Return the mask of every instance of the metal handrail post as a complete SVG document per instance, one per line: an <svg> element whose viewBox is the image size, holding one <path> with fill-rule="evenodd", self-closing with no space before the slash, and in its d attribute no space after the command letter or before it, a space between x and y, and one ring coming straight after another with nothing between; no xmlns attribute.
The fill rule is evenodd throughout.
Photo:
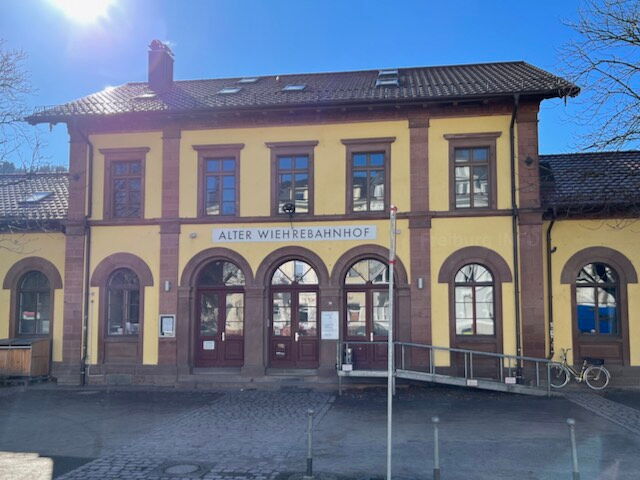
<svg viewBox="0 0 640 480"><path fill-rule="evenodd" d="M473 363L473 353L471 353L469 354L470 368L470 378L472 379L474 378Z"/></svg>
<svg viewBox="0 0 640 480"><path fill-rule="evenodd" d="M429 348L429 364L430 372L431 374L435 374L434 358L433 349L434 348Z"/></svg>

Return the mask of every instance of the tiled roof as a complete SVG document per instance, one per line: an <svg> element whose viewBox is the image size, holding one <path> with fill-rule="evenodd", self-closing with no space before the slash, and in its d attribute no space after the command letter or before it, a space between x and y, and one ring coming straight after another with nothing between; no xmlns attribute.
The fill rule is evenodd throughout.
<svg viewBox="0 0 640 480"><path fill-rule="evenodd" d="M26 120L32 123L62 120L71 116L108 115L138 112L162 112L173 113L229 109L391 103L481 98L518 94L539 96L547 98L578 94L579 89L573 84L523 61L450 66L408 68L398 69L399 86L376 87L379 70L255 77L259 80L253 83L239 83L240 78L175 81L168 91L155 95L146 82L130 83L115 87L109 87L102 91L62 105L40 109ZM290 84L306 85L302 91L284 92L283 88ZM225 87L241 87L240 92L224 94L217 93Z"/></svg>
<svg viewBox="0 0 640 480"><path fill-rule="evenodd" d="M58 220L66 218L68 207L68 177L66 173L30 173L26 174L0 174L0 223L9 219L32 220ZM37 201L38 196L33 196L31 201L27 201L31 195L40 192L51 192L47 196Z"/></svg>
<svg viewBox="0 0 640 480"><path fill-rule="evenodd" d="M547 208L621 208L631 205L640 205L640 151L621 151L619 152L602 152L547 155L540 155L540 167L542 184L541 193L543 206Z"/></svg>

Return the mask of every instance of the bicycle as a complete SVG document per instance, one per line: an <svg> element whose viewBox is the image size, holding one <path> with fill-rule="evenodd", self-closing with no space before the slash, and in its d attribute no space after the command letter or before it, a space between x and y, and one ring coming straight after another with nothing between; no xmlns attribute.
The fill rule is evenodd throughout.
<svg viewBox="0 0 640 480"><path fill-rule="evenodd" d="M563 387L568 383L571 375L578 384L584 381L592 390L603 390L609 384L611 376L609 372L604 366L604 360L589 357L585 357L580 372L567 363L567 354L570 349L562 349L562 363L555 362L550 365L550 385L554 388L558 389Z"/></svg>

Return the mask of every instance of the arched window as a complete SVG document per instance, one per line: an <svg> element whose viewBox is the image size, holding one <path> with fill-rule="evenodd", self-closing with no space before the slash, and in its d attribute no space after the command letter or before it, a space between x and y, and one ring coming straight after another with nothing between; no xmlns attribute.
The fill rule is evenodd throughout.
<svg viewBox="0 0 640 480"><path fill-rule="evenodd" d="M107 286L107 335L112 336L138 336L140 329L140 286L138 276L131 270L124 267L113 272L109 278Z"/></svg>
<svg viewBox="0 0 640 480"><path fill-rule="evenodd" d="M490 271L482 265L473 263L464 266L455 274L455 335L485 335L490 336L495 335L495 313L494 290L494 280Z"/></svg>
<svg viewBox="0 0 640 480"><path fill-rule="evenodd" d="M619 299L618 275L611 267L603 263L591 263L582 267L576 279L576 315L578 330L581 334L602 335L610 335L614 336L619 334L618 297Z"/></svg>
<svg viewBox="0 0 640 480"><path fill-rule="evenodd" d="M36 271L30 271L23 276L19 284L18 299L18 335L48 335L50 332L51 308L51 291L50 284L46 276L42 272Z"/></svg>

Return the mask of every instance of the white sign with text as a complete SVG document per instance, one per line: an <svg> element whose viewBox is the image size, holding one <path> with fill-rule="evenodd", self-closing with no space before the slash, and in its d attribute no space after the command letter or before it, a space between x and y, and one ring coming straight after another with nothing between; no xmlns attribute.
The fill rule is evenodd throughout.
<svg viewBox="0 0 640 480"><path fill-rule="evenodd" d="M322 311L321 314L321 338L324 340L339 340L339 311Z"/></svg>
<svg viewBox="0 0 640 480"><path fill-rule="evenodd" d="M375 240L377 236L377 225L343 225L338 226L310 227L312 226L296 227L246 227L224 228L214 228L212 232L212 239L214 243L244 242L297 242L320 241L361 240Z"/></svg>

